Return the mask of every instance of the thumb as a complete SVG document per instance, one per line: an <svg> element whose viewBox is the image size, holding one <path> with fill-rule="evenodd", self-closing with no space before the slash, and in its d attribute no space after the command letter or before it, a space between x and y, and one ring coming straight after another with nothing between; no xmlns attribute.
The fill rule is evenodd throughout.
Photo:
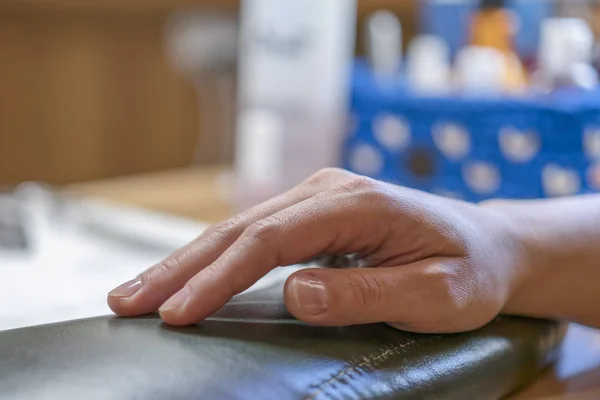
<svg viewBox="0 0 600 400"><path fill-rule="evenodd" d="M338 326L382 322L387 322L406 330L422 332L454 331L456 311L463 308L457 301L465 301L469 296L468 283L456 272L461 260L452 258L431 258L403 266L380 268L321 269L309 269L298 271L289 277L285 286L285 300L287 308L296 318L315 325Z"/></svg>

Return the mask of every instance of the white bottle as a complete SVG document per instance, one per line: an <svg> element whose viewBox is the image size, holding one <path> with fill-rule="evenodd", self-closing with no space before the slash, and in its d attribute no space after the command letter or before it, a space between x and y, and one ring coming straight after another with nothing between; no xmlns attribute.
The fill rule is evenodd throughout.
<svg viewBox="0 0 600 400"><path fill-rule="evenodd" d="M400 73L402 60L402 26L397 16L389 10L378 10L369 16L366 22L365 36L366 52L373 75L378 85L383 89L394 90Z"/></svg>
<svg viewBox="0 0 600 400"><path fill-rule="evenodd" d="M350 77L354 47L356 12L356 0L243 0L241 11L237 135L234 186L234 199L238 209L246 208L290 188L321 168L338 165L339 150L346 123Z"/></svg>
<svg viewBox="0 0 600 400"><path fill-rule="evenodd" d="M598 77L591 64L594 42L593 35L589 26L585 20L577 18L551 18L544 22L541 31L541 40L538 58L539 69L534 75L534 85L538 91L549 91L563 87L576 87L586 89L592 89L598 84Z"/></svg>
<svg viewBox="0 0 600 400"><path fill-rule="evenodd" d="M450 58L450 51L449 47L442 37L435 35L420 35L411 40L407 50L406 69L406 75L407 81L412 91L417 95L432 96L439 96L448 94L450 90L451 69Z"/></svg>

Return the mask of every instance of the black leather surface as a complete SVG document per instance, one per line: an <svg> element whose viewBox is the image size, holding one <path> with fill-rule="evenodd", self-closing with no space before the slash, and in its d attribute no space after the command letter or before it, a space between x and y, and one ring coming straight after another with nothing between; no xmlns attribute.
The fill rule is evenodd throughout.
<svg viewBox="0 0 600 400"><path fill-rule="evenodd" d="M400 332L383 324L337 328L312 327L294 320L282 307L280 286L237 297L216 316L194 327L174 328L166 326L155 316L130 319L106 317L0 332L0 398L5 400L22 399L119 399L225 399L497 399L527 383L554 358L563 332L562 327L552 322L514 318L502 318L475 332L453 335L418 335Z"/></svg>

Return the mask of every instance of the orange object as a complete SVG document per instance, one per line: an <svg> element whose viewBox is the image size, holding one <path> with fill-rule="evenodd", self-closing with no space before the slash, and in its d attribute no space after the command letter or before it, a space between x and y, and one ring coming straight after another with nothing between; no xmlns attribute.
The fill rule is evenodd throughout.
<svg viewBox="0 0 600 400"><path fill-rule="evenodd" d="M513 32L513 20L509 13L502 7L497 8L480 8L475 14L472 21L471 34L471 44L478 46L491 47L504 52L513 52L513 46L512 40Z"/></svg>
<svg viewBox="0 0 600 400"><path fill-rule="evenodd" d="M505 85L508 91L521 91L525 86L527 81L524 69L514 49L513 43L514 25L514 19L511 13L507 8L504 0L482 0L478 9L472 19L470 45L493 48L499 51L505 55L506 64Z"/></svg>

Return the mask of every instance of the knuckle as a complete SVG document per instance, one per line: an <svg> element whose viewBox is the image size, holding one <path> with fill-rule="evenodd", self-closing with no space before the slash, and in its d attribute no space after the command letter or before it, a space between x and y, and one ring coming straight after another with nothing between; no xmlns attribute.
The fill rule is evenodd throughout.
<svg viewBox="0 0 600 400"><path fill-rule="evenodd" d="M183 265L183 261L181 257L176 253L175 253L154 266L143 272L140 276L141 282L146 283L152 281L160 277L162 277L175 274Z"/></svg>
<svg viewBox="0 0 600 400"><path fill-rule="evenodd" d="M240 227L244 225L244 220L242 216L237 216L218 223L211 227L209 232L210 236L215 236L221 239L225 239L238 234L241 228Z"/></svg>
<svg viewBox="0 0 600 400"><path fill-rule="evenodd" d="M393 196L390 196L390 192L382 182L366 177L356 176L340 184L336 187L335 192L342 195L351 195L352 199L354 199L354 204L362 209L367 205L374 205L379 206L384 205L386 208L390 205L394 204L394 200Z"/></svg>
<svg viewBox="0 0 600 400"><path fill-rule="evenodd" d="M379 281L369 274L364 274L353 272L348 275L352 296L358 309L364 311L369 311L378 309L382 304L382 298L383 290Z"/></svg>
<svg viewBox="0 0 600 400"><path fill-rule="evenodd" d="M310 176L304 183L310 186L316 186L320 187L337 181L348 177L352 174L347 171L340 168L335 168L325 168L318 171Z"/></svg>
<svg viewBox="0 0 600 400"><path fill-rule="evenodd" d="M272 242L279 233L283 224L282 220L278 217L274 215L266 218L258 221L253 224L245 230L244 235L254 241L268 243Z"/></svg>
<svg viewBox="0 0 600 400"><path fill-rule="evenodd" d="M378 195L380 192L380 183L375 180L374 179L362 176L354 176L346 181L341 183L337 186L337 190L344 193L351 193L355 194L357 193L371 195Z"/></svg>

